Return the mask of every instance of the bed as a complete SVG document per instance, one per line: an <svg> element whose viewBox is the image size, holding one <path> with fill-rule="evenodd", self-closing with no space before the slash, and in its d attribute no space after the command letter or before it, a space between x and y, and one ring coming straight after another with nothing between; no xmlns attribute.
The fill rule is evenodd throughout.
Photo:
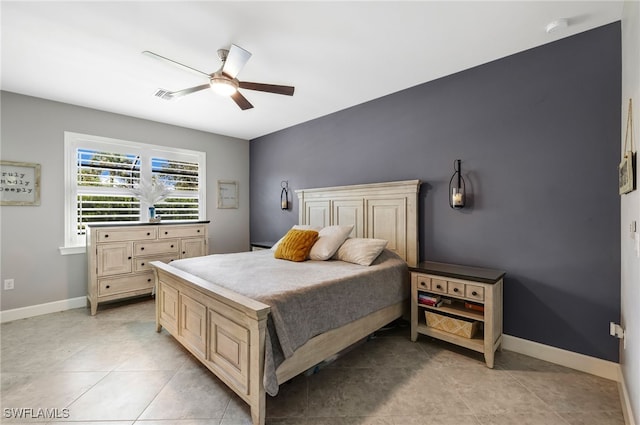
<svg viewBox="0 0 640 425"><path fill-rule="evenodd" d="M295 262L275 259L271 250L215 255L179 261L169 264L153 262L156 278L156 326L158 333L164 327L171 335L250 406L253 425L265 425L266 394L276 394L278 386L349 346L401 316L408 306L408 266L415 266L418 260L417 210L420 180L298 190L299 224L322 228L329 226L352 226L351 238L383 239L388 241L386 248L369 267L336 260ZM338 299L348 300L347 296L331 294L338 287L355 297L368 300L355 310L353 300L345 310L352 313L352 317L334 320L332 311L324 311ZM300 321L300 312L275 299L275 293L307 312L307 319ZM269 274L279 285L273 289L261 291ZM307 304L298 297L301 291L311 295L315 301ZM375 281L391 282L378 290Z"/></svg>

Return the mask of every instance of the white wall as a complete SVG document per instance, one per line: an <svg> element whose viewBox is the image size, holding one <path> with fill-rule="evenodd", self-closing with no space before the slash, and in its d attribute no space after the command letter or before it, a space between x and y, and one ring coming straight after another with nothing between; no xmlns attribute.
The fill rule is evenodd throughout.
<svg viewBox="0 0 640 425"><path fill-rule="evenodd" d="M633 220L640 227L640 188L621 197L621 318L621 322L627 333L626 349L621 347L621 366L635 418L635 423L640 425L640 307L640 260L634 250L635 240L630 237L629 225ZM633 99L634 140L636 153L640 147L640 10L640 1L626 1L624 5L622 24L622 138L621 150L624 140L629 98ZM636 167L636 182L640 183L640 174ZM635 233L635 238L640 238L640 228Z"/></svg>
<svg viewBox="0 0 640 425"><path fill-rule="evenodd" d="M15 289L8 291L0 289L0 311L86 296L86 254L61 255L58 249L64 242L64 224L63 149L64 131L69 131L145 143L178 147L207 152L207 218L212 221L209 226L210 241L209 253L244 251L249 249L249 141L159 123L7 92L0 92L1 110L1 134L0 157L4 160L37 163L41 164L41 206L0 206L0 243L1 271L0 284L7 278L15 278ZM239 209L217 209L217 179L237 180L239 185Z"/></svg>

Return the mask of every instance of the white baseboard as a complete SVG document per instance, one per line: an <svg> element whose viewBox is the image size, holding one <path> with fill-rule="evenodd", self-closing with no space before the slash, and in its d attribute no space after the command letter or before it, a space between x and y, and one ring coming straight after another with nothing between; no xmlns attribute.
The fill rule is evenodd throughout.
<svg viewBox="0 0 640 425"><path fill-rule="evenodd" d="M620 372L620 365L617 363L573 352L508 335L503 335L503 341L502 346L504 349L516 352L553 363L584 372L608 379L619 382Z"/></svg>
<svg viewBox="0 0 640 425"><path fill-rule="evenodd" d="M619 374L619 378L618 380L620 396L625 422L626 425L636 425L630 399L625 380L624 375L621 368L618 368Z"/></svg>
<svg viewBox="0 0 640 425"><path fill-rule="evenodd" d="M3 323L26 318L77 308L86 307L87 299L84 295L83 297L79 297L47 303L20 308L2 311L0 311L0 323Z"/></svg>
<svg viewBox="0 0 640 425"><path fill-rule="evenodd" d="M621 404L626 425L636 425L631 404L624 377L619 363L609 361L569 351L508 335L503 335L502 347L506 350L512 351L526 355L604 378L618 382Z"/></svg>

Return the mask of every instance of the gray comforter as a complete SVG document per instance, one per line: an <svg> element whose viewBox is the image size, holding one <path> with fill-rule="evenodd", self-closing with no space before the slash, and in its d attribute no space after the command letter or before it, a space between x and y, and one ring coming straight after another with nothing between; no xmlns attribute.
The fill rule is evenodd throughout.
<svg viewBox="0 0 640 425"><path fill-rule="evenodd" d="M299 347L315 336L348 323L380 309L396 303L408 297L409 290L407 265L400 257L386 249L369 267L340 261L307 261L299 263L275 259L271 250L215 255L173 261L172 266L216 284L269 305L272 309L267 326L267 337L265 343L265 369L264 384L266 392L275 396L278 391L276 368Z"/></svg>

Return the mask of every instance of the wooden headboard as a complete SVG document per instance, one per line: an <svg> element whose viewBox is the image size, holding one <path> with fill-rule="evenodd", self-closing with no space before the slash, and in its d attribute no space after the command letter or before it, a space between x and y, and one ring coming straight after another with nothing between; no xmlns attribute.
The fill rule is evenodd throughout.
<svg viewBox="0 0 640 425"><path fill-rule="evenodd" d="M417 180L402 181L322 188L295 190L299 200L299 223L320 227L331 225L355 225L350 237L373 238L388 240L387 248L397 253L411 266L416 266L419 260L418 221L418 195L421 182Z"/></svg>

